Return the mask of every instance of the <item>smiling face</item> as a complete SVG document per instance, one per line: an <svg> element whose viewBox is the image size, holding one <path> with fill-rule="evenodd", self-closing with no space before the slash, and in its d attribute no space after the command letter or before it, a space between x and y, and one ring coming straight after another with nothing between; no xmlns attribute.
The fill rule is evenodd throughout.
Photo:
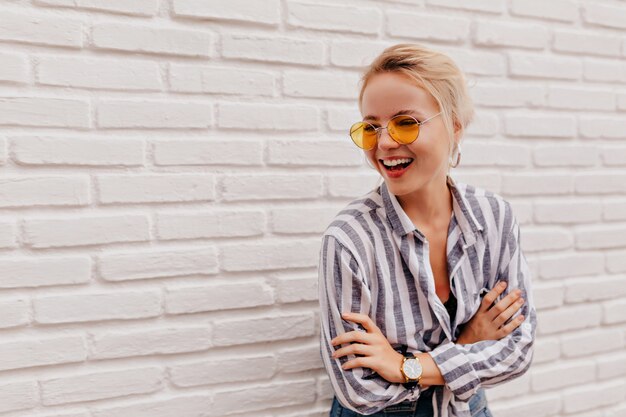
<svg viewBox="0 0 626 417"><path fill-rule="evenodd" d="M419 127L419 136L413 143L404 145L395 142L384 128L381 132L377 145L372 150L364 151L371 164L375 166L385 181L390 191L396 196L400 196L428 189L434 185L445 184L445 178L448 171L450 145L442 114L427 121ZM402 74L391 72L375 74L369 81L363 93L361 108L363 118L376 127L386 127L390 119L400 110L413 110L415 113L409 113L421 122L440 112L439 106L433 96L426 90L416 85L415 81ZM389 159L389 157L412 158L413 160L400 176L384 167L380 159Z"/></svg>

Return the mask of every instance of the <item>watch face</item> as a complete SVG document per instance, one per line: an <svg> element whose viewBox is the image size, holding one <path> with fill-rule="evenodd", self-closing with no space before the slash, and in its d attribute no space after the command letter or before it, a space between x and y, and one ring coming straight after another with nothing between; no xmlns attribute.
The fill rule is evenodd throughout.
<svg viewBox="0 0 626 417"><path fill-rule="evenodd" d="M403 368L405 373L409 378L414 379L418 378L421 374L422 373L422 369L421 365L418 360L414 359L408 359L404 362L404 366Z"/></svg>

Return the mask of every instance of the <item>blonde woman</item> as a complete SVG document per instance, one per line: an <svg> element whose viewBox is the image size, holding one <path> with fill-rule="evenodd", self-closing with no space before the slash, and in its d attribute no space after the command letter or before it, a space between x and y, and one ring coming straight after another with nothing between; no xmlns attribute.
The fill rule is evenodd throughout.
<svg viewBox="0 0 626 417"><path fill-rule="evenodd" d="M319 291L321 327L321 355L334 392L330 417L369 415L380 416L492 416L483 389L510 381L524 374L531 364L537 321L533 300L530 271L520 246L520 229L508 201L490 191L453 180L449 169L460 164L462 135L473 118L473 107L462 72L447 55L415 44L400 44L388 48L375 59L363 75L358 105L363 119L350 127L350 136L382 178L382 183L341 210L323 234L319 268Z"/></svg>

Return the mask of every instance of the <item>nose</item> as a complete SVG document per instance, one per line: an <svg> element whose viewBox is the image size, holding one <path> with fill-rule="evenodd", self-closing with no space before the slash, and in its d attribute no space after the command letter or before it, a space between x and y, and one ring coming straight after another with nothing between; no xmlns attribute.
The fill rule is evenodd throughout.
<svg viewBox="0 0 626 417"><path fill-rule="evenodd" d="M401 145L391 138L386 128L379 129L379 134L378 141L377 145L380 150L384 150L393 149L400 147Z"/></svg>

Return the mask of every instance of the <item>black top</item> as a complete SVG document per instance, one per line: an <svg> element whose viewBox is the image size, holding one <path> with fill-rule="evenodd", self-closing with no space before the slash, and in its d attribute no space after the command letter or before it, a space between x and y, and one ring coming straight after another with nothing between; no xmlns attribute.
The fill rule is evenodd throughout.
<svg viewBox="0 0 626 417"><path fill-rule="evenodd" d="M443 303L447 310L450 316L451 320L451 322L454 321L457 307L457 300L455 296L454 296L452 292L450 292L448 300L444 303Z"/></svg>

